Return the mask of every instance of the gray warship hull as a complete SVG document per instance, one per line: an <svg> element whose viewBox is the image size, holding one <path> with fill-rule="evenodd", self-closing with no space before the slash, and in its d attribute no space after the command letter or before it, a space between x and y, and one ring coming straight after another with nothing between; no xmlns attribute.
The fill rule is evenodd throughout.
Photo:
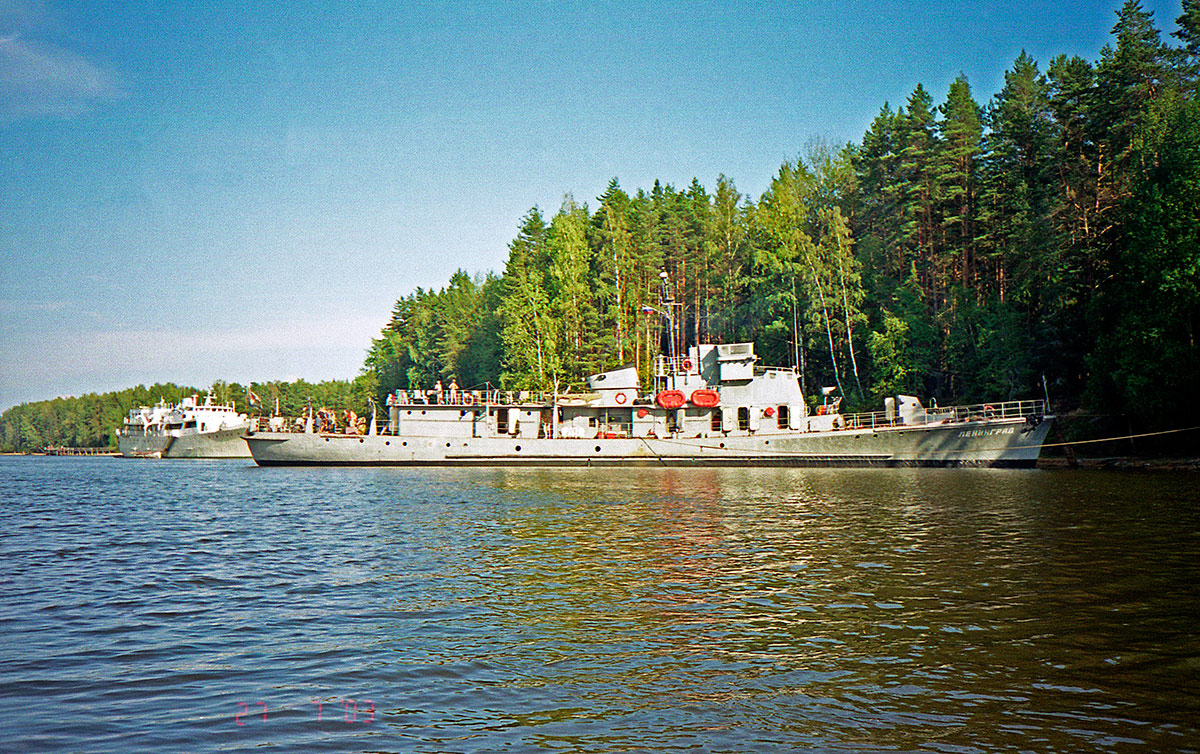
<svg viewBox="0 0 1200 754"><path fill-rule="evenodd" d="M244 439L245 427L235 427L212 432L175 435L165 434L149 434L121 435L118 440L118 449L123 456L141 458L249 458L251 454Z"/></svg>
<svg viewBox="0 0 1200 754"><path fill-rule="evenodd" d="M904 427L848 428L830 431L765 433L733 437L622 437L560 438L407 436L402 434L364 436L324 433L250 432L245 437L250 453L259 466L310 465L378 466L685 466L930 467L1034 467L1050 425L1050 419L995 419Z"/></svg>
<svg viewBox="0 0 1200 754"><path fill-rule="evenodd" d="M1016 401L927 409L913 396L888 397L881 412L841 415L840 400L827 397L810 413L795 369L757 367L752 343L692 346L685 356L661 357L656 366L655 391L643 393L635 366L629 365L587 377L588 392L546 395L493 390L460 392L452 382L450 391L397 391L387 398L388 422L382 432L372 416L370 432L360 432L353 412L346 412L345 431L336 433L337 415L323 408L298 423L304 431L286 432L282 418L268 432L247 431L246 444L258 465L539 466L1034 466L1050 425L1042 401Z"/></svg>

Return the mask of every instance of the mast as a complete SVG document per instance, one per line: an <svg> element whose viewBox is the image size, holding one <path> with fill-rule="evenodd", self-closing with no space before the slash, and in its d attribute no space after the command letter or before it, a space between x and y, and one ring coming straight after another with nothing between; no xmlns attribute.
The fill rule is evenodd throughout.
<svg viewBox="0 0 1200 754"><path fill-rule="evenodd" d="M675 389L679 345L677 341L677 328L674 307L678 306L671 292L668 273L664 270L660 272L662 292L662 302L665 309L668 323L668 373L670 381L670 388Z"/></svg>

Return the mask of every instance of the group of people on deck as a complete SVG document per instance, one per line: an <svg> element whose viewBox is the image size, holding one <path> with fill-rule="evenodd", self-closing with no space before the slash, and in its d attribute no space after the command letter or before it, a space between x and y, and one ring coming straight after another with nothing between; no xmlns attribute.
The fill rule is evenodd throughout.
<svg viewBox="0 0 1200 754"><path fill-rule="evenodd" d="M411 391L405 390L397 390L394 397L389 396L389 405L393 402L401 404L412 403L441 404L458 404L464 401L468 395L473 395L460 390L455 379L452 378L447 389L439 379L432 390L425 391L417 389Z"/></svg>

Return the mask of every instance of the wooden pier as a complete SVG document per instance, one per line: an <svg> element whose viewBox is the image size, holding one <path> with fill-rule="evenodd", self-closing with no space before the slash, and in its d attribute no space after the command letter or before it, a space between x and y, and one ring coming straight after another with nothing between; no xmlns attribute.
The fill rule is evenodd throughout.
<svg viewBox="0 0 1200 754"><path fill-rule="evenodd" d="M60 456L107 456L118 455L119 451L115 448L101 447L77 447L55 446L47 446L44 451L45 455Z"/></svg>

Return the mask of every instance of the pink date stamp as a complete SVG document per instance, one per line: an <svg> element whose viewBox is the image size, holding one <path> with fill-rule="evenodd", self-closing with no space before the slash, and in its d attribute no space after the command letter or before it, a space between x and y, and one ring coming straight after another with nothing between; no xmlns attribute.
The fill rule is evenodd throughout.
<svg viewBox="0 0 1200 754"><path fill-rule="evenodd" d="M370 699L360 699L342 698L334 702L322 699L312 699L311 701L316 707L316 719L319 723L324 719L337 719L336 713L331 716L324 713L324 706L336 707L340 704L342 713L341 720L346 723L373 723L376 718L376 707L374 701ZM239 726L247 725L243 718L255 718L260 714L260 710L250 710L251 705L245 702L238 702L241 711L234 715L235 724ZM267 722L268 703L264 701L256 701L253 706L261 707L261 714L262 722ZM285 707L276 710L290 709Z"/></svg>

